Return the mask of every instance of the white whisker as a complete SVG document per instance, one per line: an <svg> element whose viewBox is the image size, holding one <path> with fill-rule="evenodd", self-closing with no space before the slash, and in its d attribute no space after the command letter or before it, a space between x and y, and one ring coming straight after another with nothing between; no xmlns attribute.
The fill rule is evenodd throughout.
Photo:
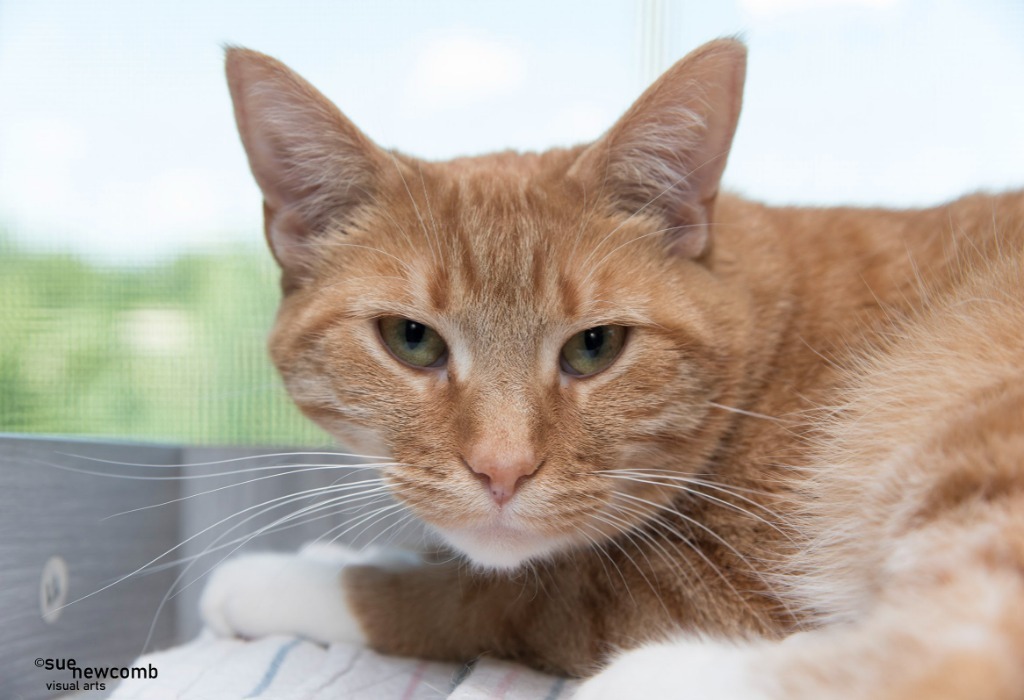
<svg viewBox="0 0 1024 700"><path fill-rule="evenodd" d="M177 503L233 488L264 480L313 471L332 470L338 468L333 465L311 465L300 469L289 468L285 471L278 473L254 478L229 484L162 502L139 507L112 514L102 519L104 521L109 519ZM375 465L371 467L363 467L347 474L354 474L358 472L373 469L384 465ZM359 482L346 482L350 484L356 484L369 483L369 480ZM371 481L384 481L378 478Z"/></svg>
<svg viewBox="0 0 1024 700"><path fill-rule="evenodd" d="M668 484L655 479L666 479L670 477L639 478L634 474L600 474L606 478L612 478L675 489L705 500L718 504L750 517L780 533L788 537L788 535L782 528L760 516L725 500L679 484ZM728 494L741 499L757 507L767 511L771 515L776 515L763 506L749 499L733 494ZM710 483L703 483L702 486L714 487ZM727 493L726 489L721 489Z"/></svg>

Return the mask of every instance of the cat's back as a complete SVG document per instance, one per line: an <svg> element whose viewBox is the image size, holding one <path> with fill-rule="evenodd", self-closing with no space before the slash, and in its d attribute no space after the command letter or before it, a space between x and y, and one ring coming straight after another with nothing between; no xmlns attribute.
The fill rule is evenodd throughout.
<svg viewBox="0 0 1024 700"><path fill-rule="evenodd" d="M756 483L777 466L802 468L819 463L876 461L928 430L935 420L985 386L1002 381L1024 381L1024 275L1024 191L994 195L972 194L939 206L923 209L769 207L730 197L724 197L717 263L722 274L735 276L756 310L752 315L762 326L753 335L760 356L749 371L763 376L752 384L763 389L751 399L750 408L768 419L744 421L731 442L730 463Z"/></svg>
<svg viewBox="0 0 1024 700"><path fill-rule="evenodd" d="M837 353L836 386L827 405L838 408L836 425L845 448L886 452L933 433L936 420L946 420L964 405L984 400L985 393L998 384L1015 383L1024 388L1024 191L996 195L974 194L932 209L896 213L889 230L880 232L892 238L885 245L894 251L880 262L890 281L868 284L876 302L860 335L855 335L846 354ZM866 269L861 278L871 280L873 271Z"/></svg>
<svg viewBox="0 0 1024 700"><path fill-rule="evenodd" d="M793 568L803 573L795 582L796 599L814 601L813 608L827 618L848 618L866 604L865 592L878 587L877 573L888 568L883 544L938 517L960 519L968 525L993 507L995 500L1024 489L1024 192L995 196L973 195L930 212L943 255L936 266L916 269L913 302L881 324L869 343L847 358L829 402L814 415L819 427L799 479L801 540L811 544L798 555Z"/></svg>

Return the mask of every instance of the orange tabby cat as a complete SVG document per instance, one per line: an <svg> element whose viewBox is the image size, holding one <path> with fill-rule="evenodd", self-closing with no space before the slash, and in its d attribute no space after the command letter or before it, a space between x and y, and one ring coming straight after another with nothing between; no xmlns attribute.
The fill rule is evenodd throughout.
<svg viewBox="0 0 1024 700"><path fill-rule="evenodd" d="M380 149L302 78L268 56L230 48L227 71L241 136L265 201L267 239L283 271L284 298L270 344L273 358L301 410L344 442L397 460L382 471L397 496L470 562L371 565L351 554L256 555L230 562L215 573L202 599L205 619L222 634L300 633L321 640L362 640L388 653L463 660L488 652L558 672L587 676L584 698L1024 698L1024 194L976 195L929 210L771 208L718 192L740 109L746 50L736 41L720 39L691 53L660 78L601 139L589 145L537 154L503 153L434 164Z"/></svg>

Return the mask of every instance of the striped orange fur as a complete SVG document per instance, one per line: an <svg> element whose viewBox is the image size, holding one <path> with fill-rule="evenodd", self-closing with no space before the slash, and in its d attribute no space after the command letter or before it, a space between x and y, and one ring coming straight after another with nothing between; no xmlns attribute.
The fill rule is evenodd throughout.
<svg viewBox="0 0 1024 700"><path fill-rule="evenodd" d="M430 163L376 146L312 87L276 60L246 49L229 49L226 65L240 131L265 200L268 241L282 267L284 295L269 347L298 407L344 443L397 461L384 472L397 497L468 559L399 572L356 566L345 573L345 593L374 648L393 653L454 660L492 653L558 672L597 676L584 687L584 697L618 697L626 675L654 694L707 688L705 697L1007 698L1024 696L1024 193L976 194L932 209L775 208L718 192L740 109L746 49L734 40L718 40L696 50L671 69L597 142L538 154L502 153ZM381 341L379 318L409 318L436 331L448 348L443 364L425 368L404 364ZM625 345L611 364L589 377L568 373L559 353L574 334L606 325L625 328ZM504 501L491 496L501 473Z"/></svg>

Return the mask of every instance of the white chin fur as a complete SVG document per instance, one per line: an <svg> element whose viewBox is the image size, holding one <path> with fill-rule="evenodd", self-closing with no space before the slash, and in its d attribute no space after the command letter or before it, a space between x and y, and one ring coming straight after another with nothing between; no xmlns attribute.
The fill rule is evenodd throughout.
<svg viewBox="0 0 1024 700"><path fill-rule="evenodd" d="M500 570L512 570L529 561L543 559L555 552L566 548L569 543L565 538L554 538L532 533L502 529L482 529L438 529L439 533L446 542L469 558L471 562L485 569Z"/></svg>

